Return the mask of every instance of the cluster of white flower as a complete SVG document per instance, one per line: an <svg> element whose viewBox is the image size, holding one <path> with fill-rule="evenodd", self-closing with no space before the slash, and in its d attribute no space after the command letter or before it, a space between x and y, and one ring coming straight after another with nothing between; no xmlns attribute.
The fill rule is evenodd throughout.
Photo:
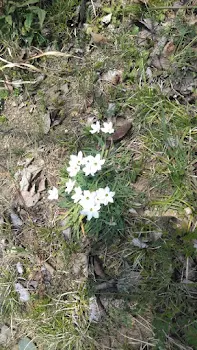
<svg viewBox="0 0 197 350"><path fill-rule="evenodd" d="M105 162L105 159L101 159L101 155L97 154L95 157L90 155L85 157L81 151L76 155L70 155L69 166L67 169L70 178L67 182L65 192L70 195L73 190L74 193L71 197L74 203L79 203L82 208L80 212L82 215L87 216L87 220L90 220L92 218L98 218L100 209L102 205L106 206L110 203L113 203L113 198L116 192L112 192L108 186L104 188L99 188L98 190L90 192L89 190L82 190L77 184L75 179L70 179L75 177L81 169L87 177L90 175L94 176L96 172L101 170L102 167ZM114 132L113 126L111 122L104 122L102 128L99 121L91 125L90 133L93 134L101 131L110 134ZM52 200L54 199L58 199L58 189L53 186L53 190L49 190L49 194L48 199Z"/></svg>
<svg viewBox="0 0 197 350"><path fill-rule="evenodd" d="M86 176L90 175L94 176L97 171L101 170L102 165L105 163L105 160L100 158L102 157L98 154L94 157L90 155L86 157L83 157L83 155L81 151L80 151L77 156L75 155L71 155L70 157L69 166L67 169L68 172L70 177L75 177L82 167L82 171L84 172Z"/></svg>
<svg viewBox="0 0 197 350"><path fill-rule="evenodd" d="M87 220L90 220L92 217L97 218L99 217L99 211L102 205L108 205L109 203L113 203L113 197L116 192L111 192L108 186L105 188L100 188L96 191L92 191L86 190L82 191L80 187L75 186L76 184L76 180L69 179L66 184L65 193L70 194L74 188L74 193L71 197L75 203L79 203L82 207L81 214L87 216ZM97 171L101 170L103 164L104 164L105 160L100 158L102 157L98 153L95 157L91 156L83 157L82 152L79 152L77 156L71 154L69 165L67 169L69 173L70 177L75 177L82 165L82 169L86 176L90 175L94 176Z"/></svg>
<svg viewBox="0 0 197 350"><path fill-rule="evenodd" d="M108 205L109 203L113 203L113 198L115 194L115 192L110 191L109 187L108 186L104 188L99 188L98 190L90 192L89 190L84 190L84 191L79 187L74 187L75 185L75 181L69 180L66 184L66 189L65 191L69 194L73 189L74 188L74 193L71 197L73 199L74 203L78 203L81 205L82 209L80 213L85 216L87 216L87 218L88 222L91 218L98 218L99 216L99 211L101 207L101 205Z"/></svg>
<svg viewBox="0 0 197 350"><path fill-rule="evenodd" d="M91 124L91 128L90 133L92 134L99 133L101 130L103 133L110 134L114 133L114 129L112 123L113 122L105 122L103 123L103 127L101 127L101 125L99 121L98 121L95 123Z"/></svg>

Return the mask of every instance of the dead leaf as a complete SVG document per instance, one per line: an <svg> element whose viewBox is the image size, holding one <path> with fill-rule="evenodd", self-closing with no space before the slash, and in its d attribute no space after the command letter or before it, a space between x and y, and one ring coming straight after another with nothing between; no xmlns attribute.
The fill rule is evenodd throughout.
<svg viewBox="0 0 197 350"><path fill-rule="evenodd" d="M93 265L94 263L94 271L96 275L102 278L106 278L106 275L102 267L102 264L100 259L96 256L94 256Z"/></svg>
<svg viewBox="0 0 197 350"><path fill-rule="evenodd" d="M53 270L52 266L48 265L47 269L46 266L46 262L45 265L41 267L40 272L41 270L42 276L42 281L43 283L42 290L44 290L46 285L49 285L51 281L52 275L51 270L52 272L52 268L54 273L54 268ZM51 271L48 270L50 269Z"/></svg>
<svg viewBox="0 0 197 350"><path fill-rule="evenodd" d="M165 46L163 50L163 55L164 57L168 57L174 53L176 48L173 42L174 41L169 41Z"/></svg>
<svg viewBox="0 0 197 350"><path fill-rule="evenodd" d="M101 316L99 308L97 302L96 297L91 297L89 300L89 321L92 322L98 322L100 320Z"/></svg>
<svg viewBox="0 0 197 350"><path fill-rule="evenodd" d="M142 248L147 248L147 244L143 242L138 238L133 238L132 240L132 244L136 247L141 248L144 249Z"/></svg>
<svg viewBox="0 0 197 350"><path fill-rule="evenodd" d="M44 265L44 267L48 270L52 277L54 275L55 269L52 265L47 262L45 262Z"/></svg>
<svg viewBox="0 0 197 350"><path fill-rule="evenodd" d="M51 125L51 122L50 113L49 112L45 113L43 116L42 114L43 127L43 131L45 135L49 133Z"/></svg>
<svg viewBox="0 0 197 350"><path fill-rule="evenodd" d="M147 45L147 41L149 38L150 40L152 35L151 32L149 30L143 29L145 30L141 30L138 34L137 37L137 42L138 46L145 46Z"/></svg>
<svg viewBox="0 0 197 350"><path fill-rule="evenodd" d="M66 216L60 223L60 224L62 227L62 234L65 240L68 241L72 238L71 237L72 231L70 226L68 226L68 219Z"/></svg>
<svg viewBox="0 0 197 350"><path fill-rule="evenodd" d="M107 141L111 141L116 142L122 140L126 135L128 133L132 126L132 122L128 121L127 122L117 129L112 135L108 137Z"/></svg>
<svg viewBox="0 0 197 350"><path fill-rule="evenodd" d="M25 160L19 161L17 163L18 166L29 167L27 166L31 165L34 159L34 157L27 157Z"/></svg>
<svg viewBox="0 0 197 350"><path fill-rule="evenodd" d="M101 80L104 81L105 81L114 85L116 85L121 82L122 78L123 72L122 70L110 70L106 73L105 73L101 76Z"/></svg>
<svg viewBox="0 0 197 350"><path fill-rule="evenodd" d="M89 299L89 321L92 322L96 322L100 321L101 317L105 315L106 313L106 312L103 305L102 304L99 298L94 296Z"/></svg>
<svg viewBox="0 0 197 350"><path fill-rule="evenodd" d="M42 192L45 191L47 183L45 176L41 177L41 178L39 182L38 188L38 192Z"/></svg>
<svg viewBox="0 0 197 350"><path fill-rule="evenodd" d="M106 44L108 41L108 39L104 36L102 34L91 32L90 35L91 33L92 41L96 44Z"/></svg>
<svg viewBox="0 0 197 350"><path fill-rule="evenodd" d="M19 297L20 301L25 302L29 301L30 297L30 295L27 289L23 287L24 286L20 283L15 283L15 290L18 294L19 292Z"/></svg>
<svg viewBox="0 0 197 350"><path fill-rule="evenodd" d="M122 274L118 277L117 284L117 289L118 291L123 293L131 291L138 286L140 279L141 279L140 272L136 271L134 271L130 266L126 267L125 265L125 268Z"/></svg>
<svg viewBox="0 0 197 350"><path fill-rule="evenodd" d="M114 116L116 112L116 104L114 103L110 103L109 102L108 107L105 113L105 114L107 118L110 118Z"/></svg>
<svg viewBox="0 0 197 350"><path fill-rule="evenodd" d="M69 90L68 84L66 83L64 84L60 87L61 90L65 95L68 94Z"/></svg>
<svg viewBox="0 0 197 350"><path fill-rule="evenodd" d="M114 279L100 283L99 284L95 286L95 290L98 292L99 291L107 290L116 291L117 287L116 285L116 281Z"/></svg>
<svg viewBox="0 0 197 350"><path fill-rule="evenodd" d="M78 278L83 279L88 277L88 258L87 254L83 253L76 253L78 254L74 254L73 259L73 272Z"/></svg>
<svg viewBox="0 0 197 350"><path fill-rule="evenodd" d="M151 64L151 65L160 70L166 70L170 68L170 62L167 57L160 57L156 56L152 59Z"/></svg>
<svg viewBox="0 0 197 350"><path fill-rule="evenodd" d="M27 191L21 191L21 194L23 199L26 206L26 207L30 208L28 207L33 207L40 199L40 193L34 193L35 185L31 190L31 192Z"/></svg>
<svg viewBox="0 0 197 350"><path fill-rule="evenodd" d="M21 276L23 274L24 270L23 266L20 261L18 263L17 261L16 267L17 271Z"/></svg>
<svg viewBox="0 0 197 350"><path fill-rule="evenodd" d="M43 162L39 163L41 164L35 165L37 164L33 165L33 164L29 166L24 168L21 172L22 178L20 182L20 189L21 191L29 189L30 183L31 182L41 173L43 166Z"/></svg>
<svg viewBox="0 0 197 350"><path fill-rule="evenodd" d="M133 208L130 208L129 211L130 214L134 216L138 215L137 211Z"/></svg>
<svg viewBox="0 0 197 350"><path fill-rule="evenodd" d="M13 228L17 229L21 227L23 224L23 222L17 213L12 210L11 209L10 216L10 220L13 227Z"/></svg>
<svg viewBox="0 0 197 350"><path fill-rule="evenodd" d="M12 332L11 328L6 325L2 325L0 333L0 345L7 346L5 345L9 345L8 344L12 338Z"/></svg>
<svg viewBox="0 0 197 350"><path fill-rule="evenodd" d="M46 179L42 172L43 167L44 163L45 162L41 161L37 164L31 164L27 167L24 168L20 173L22 176L20 183L20 193L26 207L31 207L33 206L40 200L41 196L41 192L43 192L46 188Z"/></svg>
<svg viewBox="0 0 197 350"><path fill-rule="evenodd" d="M156 27L157 25L158 27L158 23L154 23L150 18L144 18L143 20L139 20L139 23L143 24L143 26L147 29L149 30L147 31L154 32Z"/></svg>

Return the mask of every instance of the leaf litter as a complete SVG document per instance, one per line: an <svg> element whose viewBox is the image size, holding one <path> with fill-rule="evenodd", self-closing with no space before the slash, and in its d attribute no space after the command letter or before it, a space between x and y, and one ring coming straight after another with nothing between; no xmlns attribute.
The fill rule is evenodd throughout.
<svg viewBox="0 0 197 350"><path fill-rule="evenodd" d="M32 164L31 163L27 166L25 167L21 170L17 172L17 177L21 179L19 184L20 192L21 195L25 205L27 208L35 206L40 199L41 199L41 195L44 190L45 192L46 186L46 178L43 172L44 165L44 161L40 160L39 162ZM20 197L19 200L20 202Z"/></svg>

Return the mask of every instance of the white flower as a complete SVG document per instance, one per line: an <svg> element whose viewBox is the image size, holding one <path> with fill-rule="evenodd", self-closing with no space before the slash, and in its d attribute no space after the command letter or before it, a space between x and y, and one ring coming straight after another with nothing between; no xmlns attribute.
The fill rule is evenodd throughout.
<svg viewBox="0 0 197 350"><path fill-rule="evenodd" d="M49 194L48 199L51 200L57 200L58 198L58 189L55 187L52 188L52 189L48 191Z"/></svg>
<svg viewBox="0 0 197 350"><path fill-rule="evenodd" d="M83 215L87 216L87 220L89 221L92 217L97 218L99 217L100 204L95 203L96 192L95 191L91 192L88 190L86 191L84 191L84 193L80 201L80 205L84 208L83 209L80 213Z"/></svg>
<svg viewBox="0 0 197 350"><path fill-rule="evenodd" d="M77 156L75 155L71 155L70 158L69 165L71 166L75 166L73 165L79 166L83 164L83 155L81 151L79 151Z"/></svg>
<svg viewBox="0 0 197 350"><path fill-rule="evenodd" d="M80 187L76 187L74 188L75 194L71 197L74 201L74 203L76 203L81 200L83 196L83 192Z"/></svg>
<svg viewBox="0 0 197 350"><path fill-rule="evenodd" d="M79 171L80 169L80 167L83 163L83 155L81 151L77 154L79 155L72 155L70 156L69 167L67 169L68 172L70 177L75 177Z"/></svg>
<svg viewBox="0 0 197 350"><path fill-rule="evenodd" d="M75 177L80 170L80 166L73 164L71 164L70 167L67 168L67 172L68 171L70 177Z"/></svg>
<svg viewBox="0 0 197 350"><path fill-rule="evenodd" d="M100 158L102 157L98 153L95 157L89 156L87 160L86 159L85 168L84 166L83 170L86 176L90 175L94 176L94 175L97 171L101 170L102 165L105 163L105 160Z"/></svg>
<svg viewBox="0 0 197 350"><path fill-rule="evenodd" d="M87 220L89 221L92 217L95 218L99 218L99 214L100 206L98 205L93 205L95 204L91 205L88 207L83 209L80 213L85 216L87 216Z"/></svg>
<svg viewBox="0 0 197 350"><path fill-rule="evenodd" d="M112 122L105 122L104 121L103 126L101 129L102 132L110 134L114 133L114 131L113 127Z"/></svg>
<svg viewBox="0 0 197 350"><path fill-rule="evenodd" d="M85 190L84 192L83 190L83 195L81 197L80 201L80 205L85 209L95 205L95 199L96 193L95 191L93 192L88 191L90 190Z"/></svg>
<svg viewBox="0 0 197 350"><path fill-rule="evenodd" d="M108 186L104 188L99 188L96 192L96 197L95 201L98 203L102 204L107 205L114 202L113 198L115 194L115 192L111 192Z"/></svg>
<svg viewBox="0 0 197 350"><path fill-rule="evenodd" d="M94 157L90 155L88 156L83 158L83 165L89 165L94 161Z"/></svg>
<svg viewBox="0 0 197 350"><path fill-rule="evenodd" d="M91 128L92 128L90 131L91 134L99 133L100 131L101 125L100 127L100 122L98 121L95 123L91 124Z"/></svg>
<svg viewBox="0 0 197 350"><path fill-rule="evenodd" d="M67 183L66 181L66 187L65 192L69 194L73 189L74 185L75 185L75 181L74 181L70 179L69 179Z"/></svg>

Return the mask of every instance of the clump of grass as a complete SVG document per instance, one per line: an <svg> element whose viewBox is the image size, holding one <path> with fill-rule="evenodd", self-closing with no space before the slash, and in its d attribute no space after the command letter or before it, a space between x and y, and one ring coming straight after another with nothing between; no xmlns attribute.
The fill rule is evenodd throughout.
<svg viewBox="0 0 197 350"><path fill-rule="evenodd" d="M44 349L74 349L86 349L86 345L91 347L94 342L91 338L85 338L89 324L88 315L89 300L87 295L85 283L83 281L76 280L76 276L72 275L72 271L71 267L73 254L79 251L80 247L75 244L68 245L61 236L54 236L50 229L35 227L31 224L30 230L35 230L39 238L37 242L33 242L26 248L11 246L11 237L10 240L10 246L4 254L1 267L1 280L0 284L1 296L0 320L2 324L6 323L14 328L14 337L8 345L12 346L17 340L25 336L29 336L38 346ZM25 303L20 301L15 289L15 282L28 283L33 278L40 275L40 265L38 262L38 256L42 256L44 261L48 261L49 257L55 262L56 258L60 260L63 271L57 266L57 270L50 286L46 288L43 281L39 278L38 289L30 291L30 300ZM16 264L19 260L22 264L24 271L22 277L17 273ZM4 234L10 229L7 225L4 230ZM23 232L20 234L21 240Z"/></svg>
<svg viewBox="0 0 197 350"><path fill-rule="evenodd" d="M69 196L66 196L64 192L65 188L65 184L68 179L68 174L65 168L62 172L62 188L61 193L62 197L60 206L69 210L68 219L68 225L71 225L74 229L74 234L78 237L82 228L82 232L99 239L113 240L116 235L124 232L125 224L124 217L129 209L134 198L135 194L131 186L131 182L134 181L136 175L135 170L131 161L131 153L123 147L113 147L108 150L105 149L105 141L104 141L98 137L94 139L94 146L83 149L85 156L92 155L100 152L104 156L105 162L102 171L91 177L86 178L81 172L76 178L77 184L83 190L95 191L100 188L110 187L110 190L115 192L115 201L110 206L102 208L98 219L94 219L89 222L83 221L81 216L79 214L79 205L75 204L69 200ZM93 144L89 135L90 144ZM86 136L86 144L88 144L88 140ZM95 153L95 146L97 150Z"/></svg>
<svg viewBox="0 0 197 350"><path fill-rule="evenodd" d="M49 28L49 35L55 43L56 41L58 45L63 45L66 41L70 39L71 35L71 31L72 25L69 30L69 21L74 23L75 19L77 19L77 15L76 10L78 5L79 7L80 1L78 0L70 0L66 1L62 0L55 0L52 5L48 10L48 20L46 23L46 27Z"/></svg>

